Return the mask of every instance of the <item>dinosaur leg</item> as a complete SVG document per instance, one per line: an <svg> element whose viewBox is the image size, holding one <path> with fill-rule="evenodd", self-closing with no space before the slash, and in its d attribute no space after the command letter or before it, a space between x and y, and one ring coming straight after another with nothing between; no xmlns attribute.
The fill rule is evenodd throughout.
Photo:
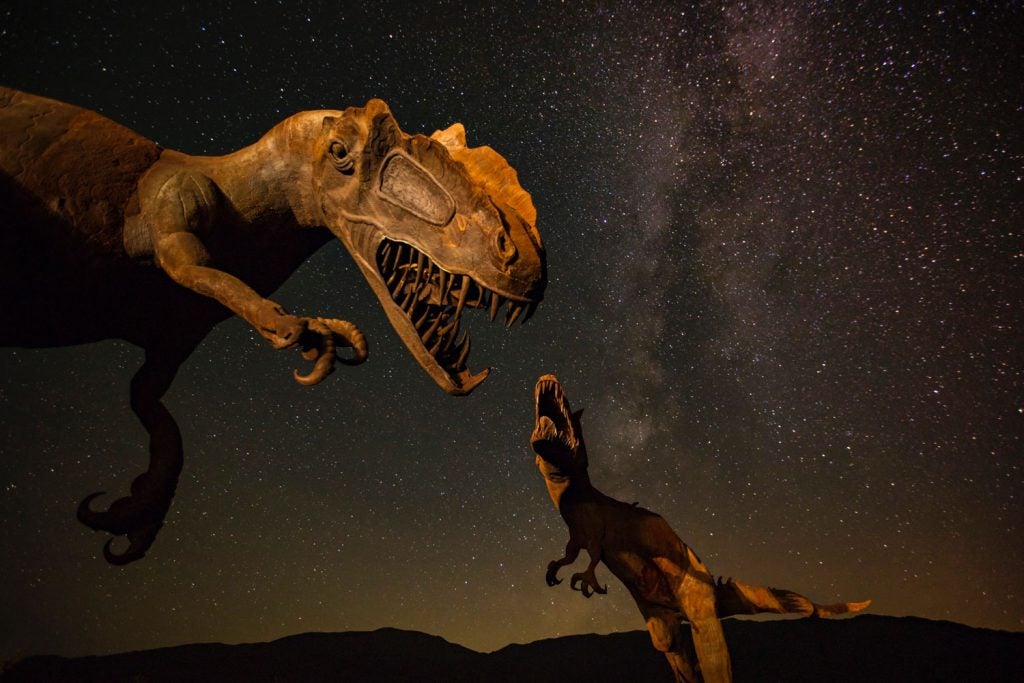
<svg viewBox="0 0 1024 683"><path fill-rule="evenodd" d="M131 380L131 407L149 434L149 468L132 482L130 495L116 500L104 511L95 511L90 508L90 502L104 492L92 493L80 503L77 514L79 520L91 529L106 531L118 536L126 536L130 544L124 552L117 554L111 550L113 539L109 539L103 549L105 559L111 564L122 565L140 559L150 547L162 525L174 495L183 461L181 435L175 421L160 399L167 390L181 362L188 354L166 354L147 350L146 361Z"/></svg>
<svg viewBox="0 0 1024 683"><path fill-rule="evenodd" d="M844 603L821 605L813 602L804 596L785 589L758 586L731 579L724 581L720 578L714 587L720 618L740 614L775 613L792 613L818 617L827 617L845 613L857 612L866 608L871 601Z"/></svg>
<svg viewBox="0 0 1024 683"><path fill-rule="evenodd" d="M684 633L678 612L662 607L643 603L638 600L638 605L646 621L646 626L650 635L654 648L664 654L674 674L676 683L700 683L701 679L692 640Z"/></svg>
<svg viewBox="0 0 1024 683"><path fill-rule="evenodd" d="M684 546L683 550L686 554L685 569L665 557L654 558L654 562L666 576L676 595L684 617L690 624L690 630L701 674L707 683L728 683L732 681L731 664L722 626L717 612L714 580L706 568L689 547Z"/></svg>

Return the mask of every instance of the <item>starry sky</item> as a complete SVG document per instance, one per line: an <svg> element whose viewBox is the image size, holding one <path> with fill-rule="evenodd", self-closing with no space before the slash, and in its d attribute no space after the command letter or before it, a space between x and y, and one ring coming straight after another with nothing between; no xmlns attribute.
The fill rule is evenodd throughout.
<svg viewBox="0 0 1024 683"><path fill-rule="evenodd" d="M387 100L404 131L428 133L461 120L472 145L491 145L510 161L537 206L551 276L545 299L530 323L510 330L467 315L474 339L471 368L494 367L491 377L468 398L446 397L411 359L342 246L330 244L308 261L273 297L292 312L346 318L369 337L371 360L307 389L290 379L299 356L273 350L237 318L219 325L184 365L165 400L185 435L185 468L166 525L145 559L122 569L105 565L98 535L73 519L78 500L96 490L124 493L145 462L145 435L127 406L128 381L142 361L141 351L120 341L48 350L0 349L0 659L27 653L94 654L202 641L253 642L295 633L395 627L422 630L482 651L558 635L643 628L625 588L600 567L610 594L590 599L543 582L546 562L560 556L568 533L549 499L529 449L533 383L541 373L556 372L584 417L593 482L607 493L660 512L715 573L793 589L820 601L872 599L875 614L922 616L999 629L1024 630L1021 302L1024 101L1020 3L938 4L924 11L894 2L514 2L474 9L461 2L225 2L204 8L140 2L58 8L50 3L0 3L0 83L91 108L174 150L218 155L247 145L292 112Z"/></svg>

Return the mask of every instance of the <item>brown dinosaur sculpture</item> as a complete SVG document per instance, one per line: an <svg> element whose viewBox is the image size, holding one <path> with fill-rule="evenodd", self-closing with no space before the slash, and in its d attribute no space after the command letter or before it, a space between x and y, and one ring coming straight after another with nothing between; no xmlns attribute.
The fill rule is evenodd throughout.
<svg viewBox="0 0 1024 683"><path fill-rule="evenodd" d="M788 590L755 586L730 579L716 581L694 552L682 542L662 517L634 504L618 501L598 491L589 481L587 453L580 421L582 410L573 414L562 386L554 375L543 375L535 385L536 417L530 443L552 499L569 528L570 538L563 557L548 564L546 580L549 587L562 583L557 577L559 568L574 563L581 549L587 549L591 560L585 571L572 575L570 586L588 598L595 593L607 593L594 574L597 564L603 561L617 578L626 586L644 616L654 647L665 654L678 682L731 682L731 665L720 619L735 615L765 613L793 613L821 617L860 611L869 605L871 601L820 605ZM686 636L681 621L689 622L691 637Z"/></svg>
<svg viewBox="0 0 1024 683"><path fill-rule="evenodd" d="M276 349L297 348L315 365L308 375L294 374L299 383L316 384L333 370L337 349L351 347L347 365L366 359L367 343L355 325L341 320L293 315L268 298L306 259L334 236L344 244L378 297L392 325L418 362L446 393L469 394L487 375L468 370L469 334L457 337L464 308L489 308L492 320L506 301L508 325L538 304L546 283L545 258L530 197L519 185L514 170L491 148L467 148L460 123L429 137L403 134L384 101L372 100L361 108L302 112L284 120L251 146L221 157L197 157L166 149L94 112L49 99L0 87L0 345L30 347L63 346L117 338L143 347L146 360L131 382L131 406L150 435L150 468L132 482L131 493L98 512L90 508L91 494L79 505L78 518L90 528L128 537L129 548L116 555L107 541L103 552L109 563L122 564L141 558L153 542L171 502L182 465L182 436L161 400L181 364L216 324L234 314L243 318Z"/></svg>

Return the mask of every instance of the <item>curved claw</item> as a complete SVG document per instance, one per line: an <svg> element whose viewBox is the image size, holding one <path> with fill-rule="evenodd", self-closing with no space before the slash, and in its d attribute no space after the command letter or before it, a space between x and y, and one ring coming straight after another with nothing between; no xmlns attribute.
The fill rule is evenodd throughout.
<svg viewBox="0 0 1024 683"><path fill-rule="evenodd" d="M585 598L589 598L594 594L607 594L607 586L602 587L597 583L596 579L592 574L582 573L576 573L571 577L570 586L572 590L581 592Z"/></svg>
<svg viewBox="0 0 1024 683"><path fill-rule="evenodd" d="M545 579L548 586L555 586L561 584L562 580L557 578L557 573L561 565L554 561L549 563L547 569Z"/></svg>
<svg viewBox="0 0 1024 683"><path fill-rule="evenodd" d="M107 510L96 511L91 508L91 501L105 493L101 491L86 496L79 504L76 516L82 524L96 531L105 531L117 536L126 536L130 543L128 549L119 554L111 550L114 538L108 539L103 548L103 555L108 563L120 566L130 563L142 558L151 546L163 524L163 517L166 513L166 505L161 512L159 505L142 503L134 496L121 498L113 502Z"/></svg>
<svg viewBox="0 0 1024 683"><path fill-rule="evenodd" d="M304 342L302 355L304 359L314 361L314 367L308 374L302 375L297 370L292 373L297 382L306 386L311 386L319 383L333 371L335 361L348 365L359 365L367 359L367 345L364 335L355 325L344 320L317 318L309 321L307 329L307 338ZM345 358L337 356L336 351L337 347L349 347L353 349L353 357Z"/></svg>
<svg viewBox="0 0 1024 683"><path fill-rule="evenodd" d="M99 491L86 496L80 503L77 509L76 514L77 519L83 524L94 530L105 530L110 526L109 511L98 512L91 509L90 505L92 500L100 496L105 495L106 491Z"/></svg>
<svg viewBox="0 0 1024 683"><path fill-rule="evenodd" d="M153 542L162 524L159 524L139 535L129 534L130 545L123 553L117 554L111 549L114 538L108 539L103 548L103 554L106 561L112 565L121 566L128 564L142 558Z"/></svg>

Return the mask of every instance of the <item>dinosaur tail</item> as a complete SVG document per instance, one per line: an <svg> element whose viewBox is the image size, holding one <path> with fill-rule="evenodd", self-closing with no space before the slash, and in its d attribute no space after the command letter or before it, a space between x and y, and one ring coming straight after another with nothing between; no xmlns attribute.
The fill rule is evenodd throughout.
<svg viewBox="0 0 1024 683"><path fill-rule="evenodd" d="M829 617L847 613L859 612L869 606L872 601L835 603L824 605L815 603L804 596L785 589L756 586L731 579L723 581L720 577L715 585L715 593L719 618L743 614L776 613L782 614L791 613L819 617Z"/></svg>

